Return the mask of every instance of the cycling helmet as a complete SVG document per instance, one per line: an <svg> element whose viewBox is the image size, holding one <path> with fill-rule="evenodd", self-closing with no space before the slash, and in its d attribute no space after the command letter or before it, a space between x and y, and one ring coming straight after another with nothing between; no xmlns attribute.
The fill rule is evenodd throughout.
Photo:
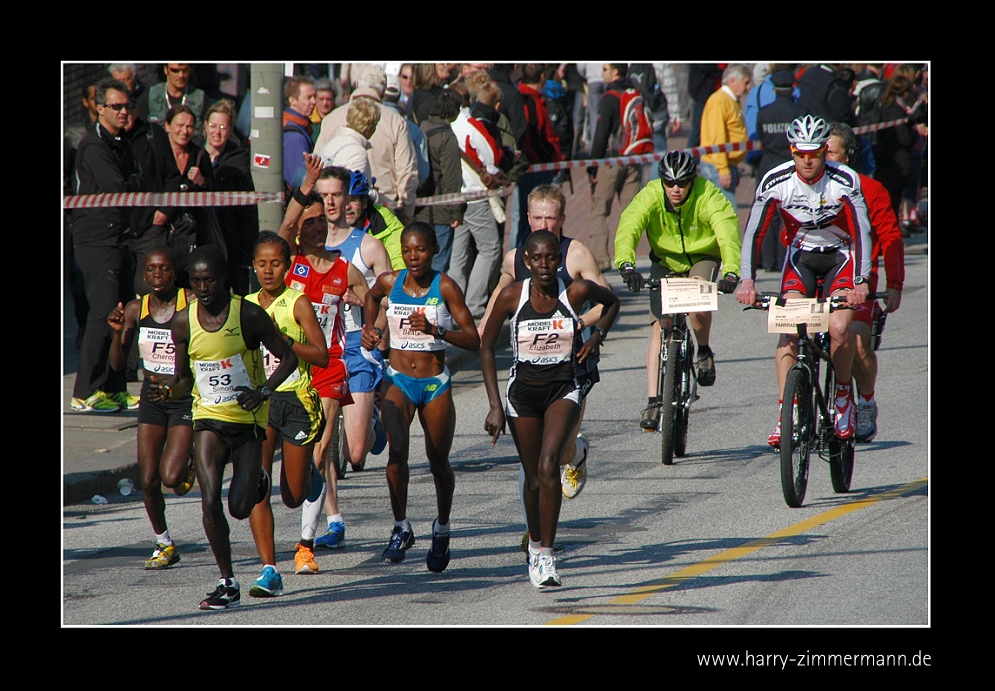
<svg viewBox="0 0 995 691"><path fill-rule="evenodd" d="M363 196L369 194L369 183L365 174L358 170L350 170L350 181L348 193L351 196Z"/></svg>
<svg viewBox="0 0 995 691"><path fill-rule="evenodd" d="M802 151L817 151L825 146L830 135L830 128L827 122L821 117L808 115L792 120L786 132L787 138L795 150Z"/></svg>
<svg viewBox="0 0 995 691"><path fill-rule="evenodd" d="M680 180L692 178L697 174L697 165L694 158L687 152L682 150L669 151L660 161L658 167L660 178L665 181L671 183Z"/></svg>

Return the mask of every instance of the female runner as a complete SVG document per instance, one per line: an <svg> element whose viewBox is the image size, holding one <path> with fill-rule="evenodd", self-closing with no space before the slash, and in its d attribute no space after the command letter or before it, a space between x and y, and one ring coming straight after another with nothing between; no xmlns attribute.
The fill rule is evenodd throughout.
<svg viewBox="0 0 995 691"><path fill-rule="evenodd" d="M559 461L580 415L580 385L575 376L575 365L599 354L600 347L619 310L619 299L608 289L589 280L575 279L566 284L556 273L561 261L558 238L547 230L537 230L527 237L524 257L531 277L507 286L498 295L482 336L480 365L491 408L484 425L494 444L505 428L506 416L526 475L523 496L529 530L529 576L534 587L561 586L553 550L562 497ZM511 343L514 355L507 386L507 412L502 408L495 365L495 344L504 321L511 318ZM604 307L590 337L575 354L573 346L579 312L586 300Z"/></svg>
<svg viewBox="0 0 995 691"><path fill-rule="evenodd" d="M446 346L451 344L474 352L480 348L480 339L460 288L448 275L432 269L432 261L439 249L434 228L428 223L414 222L406 226L401 236L402 255L406 268L381 274L365 297L362 345L370 351L380 343L382 332L374 326L383 298L388 298L386 312L389 326L390 363L385 376L388 386L384 396L383 420L390 446L386 471L394 524L389 543L382 556L382 561L396 563L404 560L406 550L416 542L406 514L409 473L409 428L417 411L425 434L426 452L435 483L438 515L433 523L431 548L426 559L427 568L434 572L442 572L449 563L450 514L456 478L448 460L455 428L455 408L452 397L450 374L445 364ZM450 330L455 322L460 331Z"/></svg>
<svg viewBox="0 0 995 691"><path fill-rule="evenodd" d="M328 367L329 356L325 338L310 300L305 294L286 285L285 280L291 264L291 251L288 243L273 231L262 231L253 247L253 265L261 290L246 297L265 310L298 357L298 369L275 390L270 399L267 436L263 444L262 464L266 473L271 474L276 445L281 441L282 461L280 484L283 503L290 508L298 508L310 494L316 497L323 481L313 462L314 446L322 431L324 419L320 396L311 383L311 366ZM249 518L250 527L263 567L262 572L250 588L250 596L272 597L283 593L282 578L276 568L273 512L268 496L253 508ZM295 557L295 573L317 573L319 569L313 554L313 540L301 539ZM280 362L262 346L263 361L268 376Z"/></svg>
<svg viewBox="0 0 995 691"><path fill-rule="evenodd" d="M155 534L156 542L153 554L145 563L145 569L163 569L181 560L179 550L170 537L165 516L164 484L181 496L189 492L195 480L191 452L193 436L191 409L192 399L190 394L162 403L153 403L147 393L148 386L158 380L170 378L174 372L174 347L171 335L171 326L175 314L186 307L193 294L176 286L173 253L167 246L155 246L144 255L144 279L151 292L124 305L120 303L108 315L108 323L113 331L109 354L109 365L116 371L123 370L136 333L143 372L143 383L138 412L137 453L144 504Z"/></svg>

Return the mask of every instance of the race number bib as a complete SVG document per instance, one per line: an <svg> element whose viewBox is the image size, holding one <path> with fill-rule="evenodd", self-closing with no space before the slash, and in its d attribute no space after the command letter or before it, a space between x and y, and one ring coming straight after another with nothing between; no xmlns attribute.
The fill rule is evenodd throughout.
<svg viewBox="0 0 995 691"><path fill-rule="evenodd" d="M399 334L400 338L396 339L392 338L391 347L403 350L429 350L438 349L435 336L411 328L409 316L417 311L423 313L430 324L439 324L439 314L438 305L415 305L391 304L387 314L391 335ZM439 341L444 346L446 342Z"/></svg>
<svg viewBox="0 0 995 691"><path fill-rule="evenodd" d="M144 369L150 372L166 375L173 375L175 370L174 365L175 346L172 341L170 329L148 327L142 326L139 330L139 352L142 359Z"/></svg>
<svg viewBox="0 0 995 691"><path fill-rule="evenodd" d="M261 343L260 350L262 356L265 372L268 380L273 374L280 364L281 360L275 356ZM289 384L300 379L300 373L299 368L295 368L293 372L284 380L284 384Z"/></svg>
<svg viewBox="0 0 995 691"><path fill-rule="evenodd" d="M241 355L235 355L220 361L199 361L193 363L195 380L200 401L202 405L213 406L235 401L239 392L236 387L243 386L249 388L253 388L243 360Z"/></svg>
<svg viewBox="0 0 995 691"><path fill-rule="evenodd" d="M574 340L573 319L559 316L547 319L531 319L522 323L517 335L519 361L526 362L536 365L545 365L556 364L569 360L572 356Z"/></svg>

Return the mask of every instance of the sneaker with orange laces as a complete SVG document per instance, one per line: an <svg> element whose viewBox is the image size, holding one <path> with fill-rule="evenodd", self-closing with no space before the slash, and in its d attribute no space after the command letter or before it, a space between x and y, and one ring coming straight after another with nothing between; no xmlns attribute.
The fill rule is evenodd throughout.
<svg viewBox="0 0 995 691"><path fill-rule="evenodd" d="M835 416L834 423L836 436L841 439L848 439L852 438L855 432L857 423L856 407L853 403L852 398L851 386L848 382L846 385L837 384L834 403L835 409Z"/></svg>
<svg viewBox="0 0 995 691"><path fill-rule="evenodd" d="M309 574L318 573L319 569L318 565L315 560L313 550L299 543L296 545L297 549L295 556L295 574Z"/></svg>

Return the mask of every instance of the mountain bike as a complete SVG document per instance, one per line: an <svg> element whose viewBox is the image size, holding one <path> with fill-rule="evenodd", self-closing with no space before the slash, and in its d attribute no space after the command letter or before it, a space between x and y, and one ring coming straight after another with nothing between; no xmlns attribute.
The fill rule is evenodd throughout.
<svg viewBox="0 0 995 691"><path fill-rule="evenodd" d="M810 452L814 451L829 464L832 487L837 494L849 492L852 479L854 460L854 439L841 439L836 436L832 410L836 386L836 373L830 354L830 338L828 332L820 332L810 335L806 323L797 323L798 345L797 361L788 372L785 383L781 417L780 474L783 498L789 507L796 508L802 505L807 488ZM826 305L830 313L838 309L850 309L844 296L835 296L828 298L816 297L816 304ZM771 301L779 299L777 294L762 293L756 304L743 309L769 310ZM870 297L876 299L886 297L888 293L874 293ZM824 377L820 378L821 364L826 363Z"/></svg>
<svg viewBox="0 0 995 691"><path fill-rule="evenodd" d="M687 318L688 312L677 312L672 314L672 327L662 330L657 392L661 405L658 427L662 437L661 456L663 465L672 465L674 457L682 457L686 454L690 408L691 404L699 398L697 394L697 374L695 364L695 346L692 336L692 329ZM647 287L658 292L662 298L661 283L666 282L667 278L659 279L651 278L646 281ZM666 314L666 310L661 310L661 314Z"/></svg>

